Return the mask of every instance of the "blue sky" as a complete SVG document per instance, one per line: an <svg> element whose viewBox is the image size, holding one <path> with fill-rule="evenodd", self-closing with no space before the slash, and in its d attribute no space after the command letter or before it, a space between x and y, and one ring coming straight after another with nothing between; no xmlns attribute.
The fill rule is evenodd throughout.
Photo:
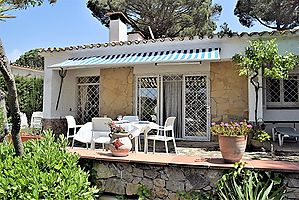
<svg viewBox="0 0 299 200"><path fill-rule="evenodd" d="M73 45L96 43L104 43L108 41L108 29L102 25L99 21L92 16L90 11L86 6L86 0L58 0L58 2L53 6L46 4L40 7L30 8L26 10L18 10L9 13L15 15L16 19L9 19L5 22L0 22L0 37L4 45L6 53L9 59L13 61L25 52L33 48L48 47L61 47ZM230 28L234 31L241 32L245 31L248 32L269 30L257 23L254 27L250 28L243 27L238 21L237 17L232 14L237 0L214 0L213 3L220 3L223 9L222 13L217 24L219 27L224 21L228 23Z"/></svg>

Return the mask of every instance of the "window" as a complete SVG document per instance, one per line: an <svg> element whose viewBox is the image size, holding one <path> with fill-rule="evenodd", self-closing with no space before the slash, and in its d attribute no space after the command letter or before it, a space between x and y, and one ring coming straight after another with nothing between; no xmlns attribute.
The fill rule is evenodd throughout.
<svg viewBox="0 0 299 200"><path fill-rule="evenodd" d="M285 108L299 107L299 94L298 96L299 91L298 89L299 83L299 79L298 81L299 75L297 74L291 74L293 75L289 75L289 78L285 80L272 79L270 78L266 79L266 106L269 108L273 107L276 108L278 107Z"/></svg>

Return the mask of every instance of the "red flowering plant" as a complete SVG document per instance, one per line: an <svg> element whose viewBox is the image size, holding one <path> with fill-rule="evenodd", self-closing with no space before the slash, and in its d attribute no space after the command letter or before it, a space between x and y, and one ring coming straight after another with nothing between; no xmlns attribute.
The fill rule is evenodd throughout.
<svg viewBox="0 0 299 200"><path fill-rule="evenodd" d="M242 121L244 122L231 122L227 123L221 122L220 124L212 123L211 127L211 131L213 135L217 135L232 136L240 136L247 135L252 131L252 127L254 127L246 121Z"/></svg>
<svg viewBox="0 0 299 200"><path fill-rule="evenodd" d="M116 125L116 123L115 122L111 122L108 124L111 130L111 133L125 133L126 132L124 128L120 126Z"/></svg>

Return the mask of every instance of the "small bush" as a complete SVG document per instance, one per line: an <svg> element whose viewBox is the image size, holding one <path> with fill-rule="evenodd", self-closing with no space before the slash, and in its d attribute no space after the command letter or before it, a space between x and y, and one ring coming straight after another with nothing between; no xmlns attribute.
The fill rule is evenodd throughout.
<svg viewBox="0 0 299 200"><path fill-rule="evenodd" d="M24 145L24 155L21 157L16 157L12 145L4 143L0 144L0 199L58 199L83 199L85 200L94 199L98 190L90 185L88 181L88 174L77 165L79 157L77 155L69 153L65 148L66 142L63 138L59 138L59 141L55 142L54 138L50 132L45 134L44 139L27 141Z"/></svg>

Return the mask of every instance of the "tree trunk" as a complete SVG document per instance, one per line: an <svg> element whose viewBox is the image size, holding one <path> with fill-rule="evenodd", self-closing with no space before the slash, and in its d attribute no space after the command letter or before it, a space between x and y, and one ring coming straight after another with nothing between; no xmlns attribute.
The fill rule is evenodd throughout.
<svg viewBox="0 0 299 200"><path fill-rule="evenodd" d="M255 128L257 128L258 122L258 116L257 112L258 108L258 92L260 88L260 85L258 81L257 82L256 84L254 81L254 80L258 75L258 74L256 71L255 75L253 75L250 79L251 84L254 86L255 90L255 109L254 113L255 123Z"/></svg>
<svg viewBox="0 0 299 200"><path fill-rule="evenodd" d="M20 126L21 122L20 115L19 105L17 97L17 92L14 77L11 72L10 65L6 57L3 45L2 46L2 42L0 39L0 71L2 74L7 87L7 101L10 111L12 118L12 129L11 131L12 139L15 150L17 156L21 156L23 153L23 146L21 141L20 132Z"/></svg>
<svg viewBox="0 0 299 200"><path fill-rule="evenodd" d="M7 134L8 134L8 131L6 129L8 128L7 123L7 114L5 100L5 94L1 89L0 92L0 126L1 130L3 127L3 131L4 132L0 131L1 133L0 138L0 142L2 142Z"/></svg>

